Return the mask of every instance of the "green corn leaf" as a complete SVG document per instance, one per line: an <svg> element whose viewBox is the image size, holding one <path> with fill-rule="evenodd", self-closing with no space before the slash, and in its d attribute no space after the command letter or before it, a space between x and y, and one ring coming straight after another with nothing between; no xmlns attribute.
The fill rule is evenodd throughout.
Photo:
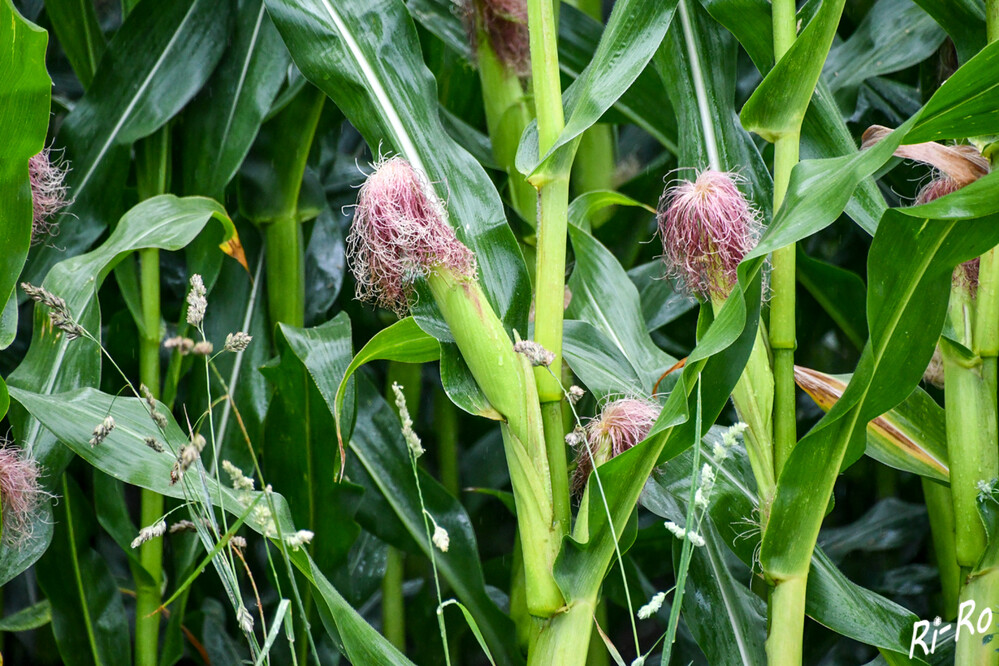
<svg viewBox="0 0 999 666"><path fill-rule="evenodd" d="M648 335L637 290L614 255L590 235L578 227L570 225L569 234L577 263L568 284L572 296L566 312L566 317L587 322L601 332L628 361L641 383L642 395L651 395L654 386L665 371L676 364L677 359L660 350ZM612 392L625 392L629 388L623 385Z"/></svg>
<svg viewBox="0 0 999 666"><path fill-rule="evenodd" d="M73 480L64 476L60 491L62 496L57 504L54 517L59 525L51 544L36 566L37 580L46 597L52 602L52 630L63 662L68 666L109 665L132 661L128 622L122 597L107 562L89 543L96 533L96 526L88 500Z"/></svg>
<svg viewBox="0 0 999 666"><path fill-rule="evenodd" d="M144 400L111 396L92 389L84 389L52 396L14 389L12 396L45 425L56 438L91 465L116 479L172 497L185 498L183 483L170 484L170 471L176 458L168 452L156 453L144 444L143 437L156 433ZM355 663L404 664L410 663L363 619L337 592L303 549L289 552L292 561L314 586L323 602L319 608L325 626L347 657ZM213 478L204 477L208 499L237 518L245 511L244 498L228 486L216 486ZM269 496L275 510L272 517L282 534L293 534L295 529L287 503L276 491ZM100 446L91 447L89 441L92 425L109 413L115 418L117 426ZM175 451L187 441L187 437L169 414L165 437L167 446ZM251 514L244 524L262 535L270 526ZM167 415L167 411L161 404L158 410ZM260 492L248 496L253 502Z"/></svg>
<svg viewBox="0 0 999 666"><path fill-rule="evenodd" d="M865 437L862 425L896 406L912 391L927 366L944 321L953 267L999 243L995 197L982 201L984 192L994 192L999 182L994 176L987 176L962 191L931 204L905 209L892 209L883 217L868 259L870 283L867 306L871 335L851 382L836 405L795 448L779 481L761 557L765 570L776 576L804 576L840 465L855 459Z"/></svg>
<svg viewBox="0 0 999 666"><path fill-rule="evenodd" d="M73 0L48 0L45 4L45 10L59 43L84 89L88 88L92 83L100 61L106 47L106 40L100 27L94 4L89 2L80 2Z"/></svg>
<svg viewBox="0 0 999 666"><path fill-rule="evenodd" d="M796 254L796 274L798 282L805 287L842 330L849 340L860 350L863 346L868 334L864 305L866 301L866 286L857 274L834 265L808 256L799 245Z"/></svg>
<svg viewBox="0 0 999 666"><path fill-rule="evenodd" d="M854 89L867 79L901 70L924 61L936 51L945 37L944 33L928 14L910 0L878 0L868 12L861 23L848 39L832 48L824 65L823 73L833 93Z"/></svg>
<svg viewBox="0 0 999 666"><path fill-rule="evenodd" d="M671 104L651 67L647 67L615 102L604 118L613 122L632 122L646 131L672 153L676 153L678 144L676 123L669 111ZM578 79L593 57L605 26L571 4L563 3L559 11L558 53L560 71L570 80ZM473 58L466 31L453 11L450 0L409 0L406 4L413 18L452 50L471 62Z"/></svg>
<svg viewBox="0 0 999 666"><path fill-rule="evenodd" d="M645 389L643 381L630 361L608 336L588 322L568 319L564 323L564 356L573 372L594 396L599 400L611 395L632 394L641 395Z"/></svg>
<svg viewBox="0 0 999 666"><path fill-rule="evenodd" d="M185 111L182 138L184 161L184 194L201 194L222 200L225 187L233 177L246 156L262 122L285 78L290 58L264 7L263 0L239 0L232 41L204 89Z"/></svg>
<svg viewBox="0 0 999 666"><path fill-rule="evenodd" d="M27 631L47 625L52 619L51 601L45 599L9 615L0 620L0 632L14 632Z"/></svg>
<svg viewBox="0 0 999 666"><path fill-rule="evenodd" d="M11 303L16 281L27 256L32 234L32 195L30 186L28 160L44 148L49 116L51 81L45 67L45 55L48 37L46 32L24 19L9 0L3 0L0 4L0 42L10 46L0 50L0 146L4 147L3 158L0 162L0 217L4 222L4 232L0 238L0 254L5 258L0 264L0 301L5 304L4 315L0 320L0 349L7 347L13 339L17 328L16 302Z"/></svg>
<svg viewBox="0 0 999 666"><path fill-rule="evenodd" d="M123 256L142 248L152 247L168 250L179 250L196 238L213 218L222 223L225 247L239 247L235 228L223 208L213 200L198 197L180 198L170 195L162 195L145 201L132 208L118 223L113 233L100 247L86 254L60 262L47 276L42 286L65 300L70 313L90 332L99 333L101 327L97 293L104 279ZM53 394L87 385L99 384L100 379L100 352L92 342L84 339L68 341L64 333L50 326L44 306L36 308L32 343L23 361L8 379L9 385L46 394ZM37 421L12 414L20 442L52 473L60 472L69 459L66 449L59 447L54 439L45 435Z"/></svg>
<svg viewBox="0 0 999 666"><path fill-rule="evenodd" d="M594 190L579 196L571 202L568 211L568 218L571 225L586 230L590 229L593 217L606 208L618 205L643 208L654 215L655 209L624 194L611 190Z"/></svg>
<svg viewBox="0 0 999 666"><path fill-rule="evenodd" d="M64 121L56 143L64 147L72 168L65 181L74 199L60 218L74 232L62 234L58 249L42 248L31 260L26 275L27 281L40 282L54 264L68 256L75 256L91 245L110 222L121 215L120 202L127 175L130 144L149 135L167 123L200 89L211 73L222 54L229 33L231 3L212 0L180 0L168 3L142 2L128 16L106 49L91 86Z"/></svg>
<svg viewBox="0 0 999 666"><path fill-rule="evenodd" d="M696 139L682 142L677 158L681 169L674 177L692 181L696 171L710 168L739 173L746 180L744 193L762 213L765 220L770 218L772 206L772 179L752 138L738 123L735 109L738 51L735 39L711 18L698 2L683 0L677 17L655 57L653 63L675 107L680 135Z"/></svg>
<svg viewBox="0 0 999 666"><path fill-rule="evenodd" d="M353 358L344 373L331 400L326 398L332 407L331 411L336 419L337 435L341 445L351 438L353 409L344 414L343 410L345 399L353 394L351 379L356 370L366 363L375 360L385 360L409 363L424 363L440 359L440 346L436 339L424 332L410 316L377 332ZM329 387L324 383L319 386L324 393L328 392ZM310 365L305 356L300 355L307 367ZM338 326L350 325L341 321ZM349 347L349 336L346 341Z"/></svg>
<svg viewBox="0 0 999 666"><path fill-rule="evenodd" d="M943 409L921 389L916 388L901 404L871 421L867 426L866 454L891 467L941 481L949 481L945 426ZM795 371L796 383L827 413L839 399L853 375L835 376L796 366Z"/></svg>
<svg viewBox="0 0 999 666"><path fill-rule="evenodd" d="M813 94L801 128L801 155L805 160L857 154L857 148L853 137L829 88L821 77ZM733 34L750 55L762 75L768 74L773 65L772 28L770 17L770 4L764 0L711 0L704 5L711 16ZM859 226L872 236L882 213L887 207L873 179L868 177L860 180L852 197L846 205L845 211Z"/></svg>
<svg viewBox="0 0 999 666"><path fill-rule="evenodd" d="M826 0L815 16L801 32L788 51L767 75L744 106L740 114L742 126L772 142L785 135L797 132L800 128L839 22L845 0Z"/></svg>
<svg viewBox="0 0 999 666"><path fill-rule="evenodd" d="M844 636L895 653L907 652L915 615L897 604L852 582L830 561L820 547L813 555L807 587L806 613L821 624ZM759 527L756 521L757 493L748 459L742 446L730 451L730 456L719 468L709 507L709 516L719 538L745 565L758 567ZM658 516L677 522L685 515L683 502L689 497L691 450L679 455L670 465L658 469L642 497L643 505ZM704 439L702 456L710 457L712 444L720 441L723 429L716 427ZM687 581L712 586L712 581L697 581L697 575ZM725 640L711 635L708 640ZM720 632L730 637L729 632Z"/></svg>
<svg viewBox="0 0 999 666"><path fill-rule="evenodd" d="M476 253L483 287L495 309L508 326L524 327L529 301L529 287L523 259L506 222L499 196L483 169L445 133L437 111L435 83L423 63L414 26L401 0L348 1L309 0L305 2L266 0L267 8L294 60L306 77L326 93L360 132L375 153L399 153L430 178L442 200L447 201L451 220L460 239Z"/></svg>
<svg viewBox="0 0 999 666"><path fill-rule="evenodd" d="M528 176L542 169L554 168L553 157L562 147L571 145L620 98L647 66L658 48L672 20L677 0L622 0L615 3L597 47L588 65L563 95L565 126L558 138L545 155L539 157L536 122L525 131L517 157L517 168Z"/></svg>
<svg viewBox="0 0 999 666"><path fill-rule="evenodd" d="M400 423L379 393L365 380L358 387L358 404L356 421L350 443L348 466L358 464L373 482L377 491L402 523L406 531L424 553L435 546L427 543L422 512L407 448L402 436ZM448 530L451 542L447 553L435 552L436 561L442 576L448 581L463 604L473 612L493 654L502 663L520 663L512 622L498 608L486 592L474 534L468 518L459 502L448 494L442 486L421 470L420 483L425 505L439 525ZM292 347L325 400L330 415L337 409L335 388L343 385L342 378L359 359L369 359L381 348L384 358L412 362L416 359L429 360L436 342L428 336L415 340L399 336L418 329L409 318L386 330L393 330L394 335L382 337L367 353L363 350L351 361L349 318L342 314L326 325L310 329L298 329L282 325L282 330L289 340L296 340ZM378 524L368 528L379 532ZM349 471L351 479L359 475Z"/></svg>
<svg viewBox="0 0 999 666"><path fill-rule="evenodd" d="M986 45L986 24L982 3L972 0L913 0L943 28L953 40L962 62L968 61Z"/></svg>
<svg viewBox="0 0 999 666"><path fill-rule="evenodd" d="M984 100L991 99L989 92L999 87L999 67L994 65L999 53L999 42L991 45L952 75L933 96L922 110L877 144L861 152L854 152L838 157L802 161L793 169L786 199L761 241L761 246L767 251L790 244L817 232L835 221L850 202L852 194L861 183L888 162L896 148L903 143L917 143L941 134L974 135L979 128L986 133L999 132L999 114L984 109ZM969 117L968 134L956 129L953 118Z"/></svg>

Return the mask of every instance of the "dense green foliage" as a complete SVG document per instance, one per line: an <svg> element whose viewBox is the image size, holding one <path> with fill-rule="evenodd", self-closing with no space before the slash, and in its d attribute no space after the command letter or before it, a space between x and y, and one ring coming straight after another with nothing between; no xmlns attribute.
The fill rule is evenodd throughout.
<svg viewBox="0 0 999 666"><path fill-rule="evenodd" d="M0 0L0 417L7 440L0 449L0 651L10 664L580 664L718 664L999 663L994 624L957 646L943 633L933 654L909 650L919 619L954 619L961 601L999 608L997 372L999 333L999 176L988 173L999 133L999 2L995 0L467 0ZM398 313L354 299L379 279L358 271L358 220L377 217L360 199L393 155L415 168L418 197L441 200L454 239L474 256L474 276L441 260L424 266L407 253ZM670 187L706 172L730 172L760 233L702 293L669 262ZM633 442L599 452L602 410L622 398L639 401L653 416ZM539 341L553 356L535 367L513 342ZM39 217L45 195L63 199L61 211ZM725 263L714 237L703 265ZM922 190L949 178L946 197ZM598 471L572 483L579 462Z"/></svg>

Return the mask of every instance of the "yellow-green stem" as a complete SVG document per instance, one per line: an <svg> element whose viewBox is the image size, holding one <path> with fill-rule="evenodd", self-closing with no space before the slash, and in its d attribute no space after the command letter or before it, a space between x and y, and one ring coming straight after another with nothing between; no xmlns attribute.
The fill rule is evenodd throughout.
<svg viewBox="0 0 999 666"><path fill-rule="evenodd" d="M156 399L160 396L160 331L161 322L159 249L140 249L140 284L142 316L139 345L139 370L140 380ZM149 582L136 581L135 661L138 666L157 666L160 617L156 612L161 603L163 543L162 539L151 539L140 546L139 563L149 576ZM136 145L138 196L143 200L165 193L168 188L170 157L170 139L169 128L165 127ZM142 488L140 498L140 527L147 527L159 521L164 513L164 497L154 491Z"/></svg>
<svg viewBox="0 0 999 666"><path fill-rule="evenodd" d="M771 594L770 606L771 612L769 619L770 626L766 644L768 663L777 666L795 666L801 664L805 603L806 577L794 577L776 582Z"/></svg>
<svg viewBox="0 0 999 666"><path fill-rule="evenodd" d="M774 479L779 481L782 470L796 442L796 420L794 370L795 326L795 248L793 244L772 252L772 291L770 321L770 345L773 355L774 393L773 452ZM769 604L769 629L767 641L768 660L772 664L791 665L800 664L804 619L806 576L775 581ZM779 211L787 191L791 172L799 157L799 129L779 137L775 143L773 212ZM797 35L796 5L794 0L772 0L772 19L775 62L779 61L790 48Z"/></svg>
<svg viewBox="0 0 999 666"><path fill-rule="evenodd" d="M793 244L774 251L772 255L772 290L770 324L770 344L774 358L774 477L779 479L782 470L797 440L796 428L794 367L795 331L795 292L796 288L795 269L795 248ZM778 139L775 148L774 211L778 210L783 201L792 168L798 162L798 132Z"/></svg>
<svg viewBox="0 0 999 666"><path fill-rule="evenodd" d="M513 351L513 344L477 282L440 269L426 278L431 292L449 326L456 343L473 376L492 406L506 420L502 425L503 441L515 499L524 558L528 609L534 616L547 617L557 612L564 604L561 593L554 580L553 565L561 543L561 533L554 515L548 460L537 390L527 359Z"/></svg>
<svg viewBox="0 0 999 666"><path fill-rule="evenodd" d="M305 296L304 255L301 226L293 214L273 221L265 227L267 277L269 310L272 324L283 323L298 327L304 326L304 302Z"/></svg>
<svg viewBox="0 0 999 666"><path fill-rule="evenodd" d="M769 357L765 326L760 321L755 342L748 361L732 393L732 399L740 419L749 426L745 438L747 452L757 485L761 511L761 520L764 527L775 488L775 478L773 458L773 429L772 418L774 387L774 379ZM721 310L726 299L718 297L712 297L712 306L716 316Z"/></svg>
<svg viewBox="0 0 999 666"><path fill-rule="evenodd" d="M535 302L535 321L534 340L556 355L555 359L549 368L537 368L535 372L540 397L543 402L556 402L562 400L562 390L556 378L560 376L562 363L562 339L565 296L564 289L569 180L567 175L560 175L543 185L540 194L540 216L538 232Z"/></svg>
<svg viewBox="0 0 999 666"><path fill-rule="evenodd" d="M557 532L561 534L568 533L571 517L570 493L568 480L567 461L565 450L565 430L561 402L544 402L542 406L542 415L551 484L554 516Z"/></svg>
<svg viewBox="0 0 999 666"><path fill-rule="evenodd" d="M994 635L994 622L980 634L977 624L981 615L986 608L994 608L994 600L999 598L999 569L993 564L975 572L968 576L968 581L961 593L961 606L964 610L958 612L957 630L961 632L955 648L955 658L954 663L963 666L996 666L999 662L999 655L991 641L983 640L990 634ZM975 628L969 632L968 624Z"/></svg>
<svg viewBox="0 0 999 666"><path fill-rule="evenodd" d="M999 248L993 248L980 258L976 329L974 338L975 350L982 359L984 377L994 405L997 399L997 355L999 355ZM986 0L986 29L988 44L999 40L999 0ZM994 154L991 160L993 170L999 163L999 156Z"/></svg>
<svg viewBox="0 0 999 666"><path fill-rule="evenodd" d="M983 376L980 361L971 364L944 350L946 406L946 425L951 475L951 481L956 527L956 550L958 563L965 567L974 566L983 552L986 542L985 529L977 511L978 481L989 481L999 476L999 464L996 453L996 430L995 403L990 403L990 393Z"/></svg>
<svg viewBox="0 0 999 666"><path fill-rule="evenodd" d="M928 514L935 558L938 567L941 584L941 592L942 618L951 619L956 616L961 582L961 571L956 559L955 526L954 510L950 488L941 483L921 477L924 499Z"/></svg>
<svg viewBox="0 0 999 666"><path fill-rule="evenodd" d="M298 198L308 157L326 96L316 89L307 89L301 93L281 112L284 126L300 133L289 140L287 149L294 153L294 159L281 163L283 171L277 174L280 195L272 218L264 221L269 314L272 326L282 322L299 327L304 326L305 289L303 236L298 213Z"/></svg>
<svg viewBox="0 0 999 666"><path fill-rule="evenodd" d="M159 616L156 612L161 602L163 540L151 539L141 545L139 555L140 564L152 580L144 584L137 580L135 645L136 665L156 666L158 659ZM140 378L156 398L159 393L159 347L160 313L159 250L141 250L140 255L143 321L144 329L140 342ZM140 523L142 527L153 525L160 520L164 512L164 497L149 489L141 489Z"/></svg>
<svg viewBox="0 0 999 666"><path fill-rule="evenodd" d="M539 398L542 403L560 403L563 397L558 379L561 375L565 267L569 182L574 146L567 146L563 154L554 158L533 183L539 190L537 262L535 282L535 321L534 340L556 355L550 368L537 368L535 374ZM556 3L552 0L528 0L528 14L533 90L537 119L539 155L544 155L555 143L564 128L564 120L557 46ZM562 437L555 438L555 433L564 426L561 409L545 409L543 413L550 488L560 496L555 501L560 513L555 515L556 525L561 530L554 539L558 540L568 531L569 519L562 503L565 463L565 445Z"/></svg>
<svg viewBox="0 0 999 666"><path fill-rule="evenodd" d="M489 42L487 33L480 27L478 35L478 66L488 131L493 149L493 155L497 162L508 174L509 194L512 206L532 227L536 225L537 205L537 191L516 168L515 161L520 139L532 116L519 76L499 60Z"/></svg>
<svg viewBox="0 0 999 666"><path fill-rule="evenodd" d="M528 666L578 665L586 663L590 643L589 636L591 631L596 600L595 596L590 599L572 602L564 612L560 613L543 626L535 638L528 655Z"/></svg>
<svg viewBox="0 0 999 666"><path fill-rule="evenodd" d="M989 481L999 476L999 453L996 448L997 432L996 405L986 378L981 358L965 351L974 347L976 304L963 280L954 282L951 291L948 315L958 342L965 350L942 339L940 345L944 361L946 430L956 528L956 550L958 563L965 568L976 565L986 546L986 534L977 509L978 481Z"/></svg>

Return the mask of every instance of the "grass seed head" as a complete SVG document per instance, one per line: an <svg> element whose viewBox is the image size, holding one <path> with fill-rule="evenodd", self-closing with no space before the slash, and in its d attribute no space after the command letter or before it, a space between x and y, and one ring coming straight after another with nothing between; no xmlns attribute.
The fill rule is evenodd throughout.
<svg viewBox="0 0 999 666"><path fill-rule="evenodd" d="M191 325L196 327L200 326L203 320L207 306L206 291L201 274L193 274L190 279L190 290L187 296L188 311L187 312L187 322Z"/></svg>
<svg viewBox="0 0 999 666"><path fill-rule="evenodd" d="M374 171L360 188L351 231L347 238L349 262L357 283L357 298L392 310L401 316L407 313L409 300L415 280L439 269L445 269L457 275L472 278L476 275L475 258L471 251L460 242L448 222L445 206L437 196L427 178L400 156L379 160Z"/></svg>
<svg viewBox="0 0 999 666"><path fill-rule="evenodd" d="M659 203L658 222L668 276L677 280L690 292L704 298L713 296L727 297L737 278L737 266L758 241L762 226L759 215L746 199L736 185L737 177L730 173L706 170L700 173L694 181L682 181L666 188Z"/></svg>

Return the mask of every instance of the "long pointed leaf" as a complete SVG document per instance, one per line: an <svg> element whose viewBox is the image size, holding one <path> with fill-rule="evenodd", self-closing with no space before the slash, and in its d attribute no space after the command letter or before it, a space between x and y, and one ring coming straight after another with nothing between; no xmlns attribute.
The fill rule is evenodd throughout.
<svg viewBox="0 0 999 666"><path fill-rule="evenodd" d="M88 92L67 117L60 131L58 142L66 147L66 156L73 167L65 180L74 203L66 209L61 218L74 232L61 235L60 249L44 248L33 257L26 275L29 281L39 282L54 264L67 256L74 256L89 246L109 223L120 215L120 197L128 172L128 148L131 143L156 131L174 116L201 87L222 55L229 29L231 3L214 0L178 0L174 2L143 2L132 11L109 44Z"/></svg>
<svg viewBox="0 0 999 666"><path fill-rule="evenodd" d="M81 325L96 335L101 331L97 293L104 279L123 256L138 249L152 247L169 250L179 250L191 242L213 218L221 222L226 240L236 241L235 228L223 208L213 200L198 197L178 198L171 195L163 195L145 201L131 209L119 222L111 236L98 249L59 263L45 279L43 286L65 300L69 310ZM23 361L9 378L9 385L48 394L56 393L87 385L99 384L100 379L100 352L90 341L83 339L69 341L63 333L49 324L46 313L40 305L36 310L32 343ZM20 442L52 473L58 473L68 461L66 450L56 446L55 440L44 435L38 420L14 418Z"/></svg>
<svg viewBox="0 0 999 666"><path fill-rule="evenodd" d="M3 222L0 238L0 255L4 258L0 265L0 303L8 304L27 255L32 233L32 197L29 180L28 160L43 149L48 123L51 82L45 67L47 33L24 19L9 0L3 0L0 4L0 42L10 47L0 49L0 144L5 153L0 163L0 218ZM11 311L13 316L0 318L0 348L6 347L16 330L17 311L15 306Z"/></svg>

